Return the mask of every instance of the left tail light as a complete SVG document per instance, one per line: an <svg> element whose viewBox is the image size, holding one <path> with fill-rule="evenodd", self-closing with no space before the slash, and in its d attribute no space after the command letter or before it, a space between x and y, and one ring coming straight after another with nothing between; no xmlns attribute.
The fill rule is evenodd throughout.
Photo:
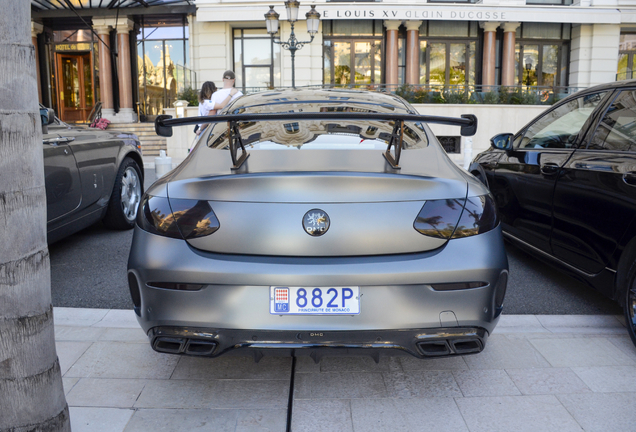
<svg viewBox="0 0 636 432"><path fill-rule="evenodd" d="M493 229L498 225L499 221L494 201L490 194L480 196L464 198L436 200L431 200L426 202L414 222L414 228L423 235L445 239L451 239L467 237L487 232Z"/></svg>
<svg viewBox="0 0 636 432"><path fill-rule="evenodd" d="M137 223L140 228L151 233L163 236L182 239L190 239L209 235L217 231L220 226L219 222L208 201L203 200L173 199L148 195L144 195L140 205L140 210L137 217Z"/></svg>

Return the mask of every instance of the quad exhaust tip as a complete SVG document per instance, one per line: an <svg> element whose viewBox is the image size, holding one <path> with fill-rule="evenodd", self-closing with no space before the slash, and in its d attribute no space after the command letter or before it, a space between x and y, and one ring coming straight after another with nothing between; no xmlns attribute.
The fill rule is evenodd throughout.
<svg viewBox="0 0 636 432"><path fill-rule="evenodd" d="M417 345L420 351L424 356L429 357L472 354L481 352L483 349L483 345L479 339L450 339L448 340L439 340L423 342L418 343Z"/></svg>

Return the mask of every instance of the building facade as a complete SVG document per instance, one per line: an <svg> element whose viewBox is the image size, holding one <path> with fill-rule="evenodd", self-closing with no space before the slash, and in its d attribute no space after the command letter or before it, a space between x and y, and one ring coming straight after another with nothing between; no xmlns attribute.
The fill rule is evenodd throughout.
<svg viewBox="0 0 636 432"><path fill-rule="evenodd" d="M321 15L320 28L313 40L296 53L295 70L296 86L351 86L395 91L406 85L440 94L451 88L473 98L471 102L484 102L479 99L487 91L518 88L544 90L547 97L614 80L632 78L636 48L636 0L437 0L419 1L397 0L344 2L339 0L312 2ZM53 0L32 0L32 35L37 51L41 103L54 108L65 121L88 121L92 109L100 102L103 116L114 122L150 120L171 106L189 88L196 90L205 80L220 83L224 70L231 69L237 73L236 86L247 92L292 85L291 56L266 33L264 16L271 3L280 14L279 42L288 40L291 31L283 3L243 0L187 0L121 1L75 0L61 3ZM302 2L294 31L299 41L309 40L303 15L311 6Z"/></svg>

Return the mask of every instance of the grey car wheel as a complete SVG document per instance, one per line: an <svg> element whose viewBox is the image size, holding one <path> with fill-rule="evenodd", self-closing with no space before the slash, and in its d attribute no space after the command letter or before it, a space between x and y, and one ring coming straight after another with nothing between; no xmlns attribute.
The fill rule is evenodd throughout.
<svg viewBox="0 0 636 432"><path fill-rule="evenodd" d="M104 224L109 228L123 230L132 228L136 218L139 204L143 191L143 183L140 169L136 162L129 158L125 158L121 165L114 183L113 190L106 214L103 220Z"/></svg>

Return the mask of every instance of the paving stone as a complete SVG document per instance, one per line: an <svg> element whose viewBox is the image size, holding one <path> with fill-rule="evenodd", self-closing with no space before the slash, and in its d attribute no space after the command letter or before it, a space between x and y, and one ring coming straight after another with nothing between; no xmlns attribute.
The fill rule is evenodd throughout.
<svg viewBox="0 0 636 432"><path fill-rule="evenodd" d="M172 375L171 379L201 379L205 380L222 379L258 379L289 380L291 375L291 358L281 357L263 357L257 364L252 357L227 357L209 358L187 357L181 357Z"/></svg>
<svg viewBox="0 0 636 432"><path fill-rule="evenodd" d="M316 363L311 357L307 356L300 356L296 358L296 370L295 368L296 373L310 373L314 372L316 373L320 372L320 363Z"/></svg>
<svg viewBox="0 0 636 432"><path fill-rule="evenodd" d="M390 360L388 357L381 357L379 363L376 363L370 356L357 356L347 357L344 356L340 357L325 357L321 359L320 366L321 372L388 372Z"/></svg>
<svg viewBox="0 0 636 432"><path fill-rule="evenodd" d="M69 407L71 428L73 432L122 432L135 411L129 409L103 408Z"/></svg>
<svg viewBox="0 0 636 432"><path fill-rule="evenodd" d="M501 315L500 319L492 334L523 333L549 333L549 331L543 327L535 315L507 315Z"/></svg>
<svg viewBox="0 0 636 432"><path fill-rule="evenodd" d="M636 347L633 343L630 337L626 331L624 335L609 337L606 339L608 340L630 358L636 362Z"/></svg>
<svg viewBox="0 0 636 432"><path fill-rule="evenodd" d="M420 431L451 432L469 432L453 398L422 398L398 399L388 398L390 399L351 400L351 407L354 429L358 431L403 431L407 432Z"/></svg>
<svg viewBox="0 0 636 432"><path fill-rule="evenodd" d="M512 431L519 432L581 432L582 429L554 395L539 395L537 396L510 396L461 398L455 399L461 413L468 427L471 432L508 432Z"/></svg>
<svg viewBox="0 0 636 432"><path fill-rule="evenodd" d="M465 397L482 396L496 396L521 395L521 393L504 370L487 370L461 370L453 371L453 375L462 392Z"/></svg>
<svg viewBox="0 0 636 432"><path fill-rule="evenodd" d="M353 432L353 426L351 416L350 400L346 399L325 400L321 399L308 399L304 400L295 400L293 408L293 416L291 428L294 432L310 432L314 431L319 432L325 431L334 432Z"/></svg>
<svg viewBox="0 0 636 432"><path fill-rule="evenodd" d="M143 343L101 342L95 342L67 372L69 377L131 378L150 379L169 379L178 361L179 356L157 353L152 350L149 344Z"/></svg>
<svg viewBox="0 0 636 432"><path fill-rule="evenodd" d="M92 326L99 327L124 328L131 328L140 329L140 326L137 320L136 315L133 310L126 310L111 309L107 313L103 318Z"/></svg>
<svg viewBox="0 0 636 432"><path fill-rule="evenodd" d="M109 310L107 309L72 308L71 308L55 307L53 312L54 318L54 326L90 326L102 320Z"/></svg>
<svg viewBox="0 0 636 432"><path fill-rule="evenodd" d="M636 363L614 345L605 338L597 337L588 337L586 338L548 339L532 339L530 342L547 360L553 367L572 367L605 366L633 365Z"/></svg>
<svg viewBox="0 0 636 432"><path fill-rule="evenodd" d="M145 380L127 379L82 378L73 388L68 394L66 398L69 406L128 408L132 408L135 402L143 389L146 382Z"/></svg>
<svg viewBox="0 0 636 432"><path fill-rule="evenodd" d="M469 369L463 357L459 356L454 357L438 358L437 359L433 358L420 359L413 357L401 357L398 359L404 371L431 370L462 370Z"/></svg>
<svg viewBox="0 0 636 432"><path fill-rule="evenodd" d="M66 341L84 341L93 342L99 340L100 337L107 329L84 326L69 326L55 325L55 339L57 342Z"/></svg>
<svg viewBox="0 0 636 432"><path fill-rule="evenodd" d="M68 371L89 348L93 343L86 341L70 342L59 341L61 342L56 342L56 350L60 364L61 374L64 376Z"/></svg>
<svg viewBox="0 0 636 432"><path fill-rule="evenodd" d="M238 410L225 409L220 410L200 409L140 409L135 412L124 431L127 432L166 432L185 431L189 432L206 431L225 432L235 431L237 418L238 414Z"/></svg>
<svg viewBox="0 0 636 432"><path fill-rule="evenodd" d="M591 389L595 392L636 392L636 366L614 366L610 367L602 367L572 368L573 372Z"/></svg>
<svg viewBox="0 0 636 432"><path fill-rule="evenodd" d="M590 393L591 391L585 383L569 368L540 368L536 369L507 369L506 371L521 393L525 395L542 394Z"/></svg>
<svg viewBox="0 0 636 432"><path fill-rule="evenodd" d="M150 344L148 337L141 328L103 328L91 327L94 329L104 331L94 340L105 341L134 342Z"/></svg>
<svg viewBox="0 0 636 432"><path fill-rule="evenodd" d="M387 396L387 391L381 373L376 373L368 372L364 373L348 372L330 372L326 373L295 374L294 399L334 399L341 398L345 399L354 398L374 398Z"/></svg>
<svg viewBox="0 0 636 432"><path fill-rule="evenodd" d="M200 380L149 380L145 386L135 405L136 408L166 408L199 409L203 408L212 409L287 409L289 384L287 380L212 380L208 381Z"/></svg>
<svg viewBox="0 0 636 432"><path fill-rule="evenodd" d="M63 377L62 379L64 391L65 397L80 379L81 378L69 378Z"/></svg>
<svg viewBox="0 0 636 432"><path fill-rule="evenodd" d="M468 356L464 356L464 360L470 369L495 369L518 368L528 368L549 367L550 365L546 360L533 346L525 337L515 337L500 334L491 336L488 340L485 349L481 353Z"/></svg>
<svg viewBox="0 0 636 432"><path fill-rule="evenodd" d="M576 420L583 428L587 432L628 431L634 431L636 423L636 393L589 393L587 394L579 394L559 395L558 398Z"/></svg>
<svg viewBox="0 0 636 432"><path fill-rule="evenodd" d="M624 332L625 328L618 322L614 316L610 315L536 315L537 318L543 327L551 332L558 333L573 333L596 334L619 334Z"/></svg>
<svg viewBox="0 0 636 432"><path fill-rule="evenodd" d="M287 421L287 409L278 409L274 410L270 409L264 410L238 410L237 417L236 432L283 431L286 429Z"/></svg>
<svg viewBox="0 0 636 432"><path fill-rule="evenodd" d="M387 390L389 397L404 398L439 397L463 397L460 389L451 371L411 371L413 372L393 373L387 373L383 374Z"/></svg>

